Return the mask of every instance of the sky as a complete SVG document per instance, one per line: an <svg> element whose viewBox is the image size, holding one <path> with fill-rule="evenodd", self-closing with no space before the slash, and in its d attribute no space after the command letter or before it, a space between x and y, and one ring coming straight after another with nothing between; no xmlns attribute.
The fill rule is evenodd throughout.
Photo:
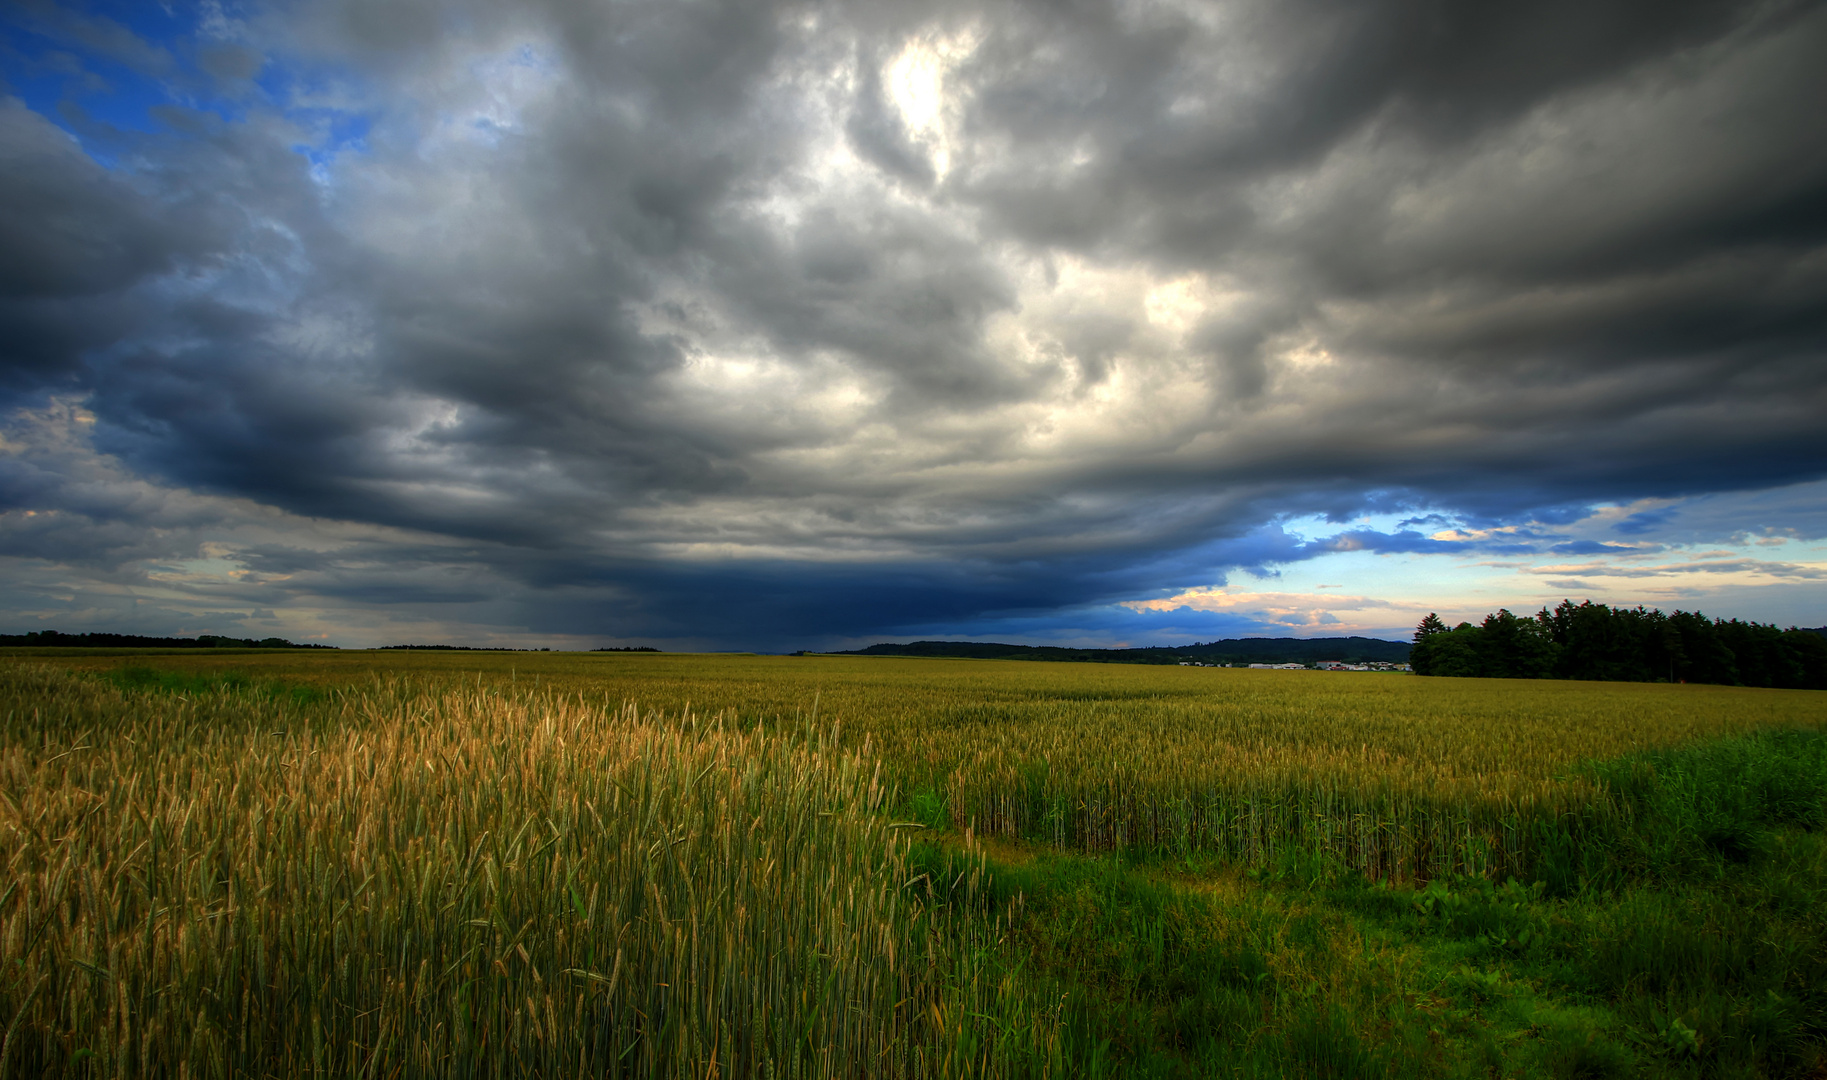
<svg viewBox="0 0 1827 1080"><path fill-rule="evenodd" d="M282 637L354 647L401 643L783 651L930 637L1124 647L1250 636L1407 636L1430 610L1453 622L1580 599L1809 626L1827 625L1827 13L1823 3L1558 0L1512 5L1396 0L777 3L773 0L350 0L117 4L15 0L0 10L0 630Z"/></svg>

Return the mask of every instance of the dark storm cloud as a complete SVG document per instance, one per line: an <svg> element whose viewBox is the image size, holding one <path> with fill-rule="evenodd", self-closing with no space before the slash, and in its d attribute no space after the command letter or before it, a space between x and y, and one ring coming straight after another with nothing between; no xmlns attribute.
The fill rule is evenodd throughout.
<svg viewBox="0 0 1827 1080"><path fill-rule="evenodd" d="M1522 26L1370 6L1290 13L1247 39L1301 42L1265 62L1258 95L1216 124L1173 120L1173 97L1201 84L1197 34L1127 33L1094 19L1062 49L1043 29L1021 64L986 47L977 123L1030 149L971 183L1024 236L1101 252L1115 247L1152 260L1276 275L1279 303L1254 321L1215 324L1205 338L1237 397L1254 398L1264 381L1264 338L1295 324L1309 326L1336 352L1378 358L1409 399L1397 407L1368 394L1323 441L1303 443L1478 512L1512 515L1539 503L1782 482L1820 475L1821 453L1810 444L1822 410L1823 280L1819 255L1827 166L1809 103L1827 94L1820 66L1806 60L1825 44L1819 9L1793 9L1760 19L1715 4L1674 12L1668 23L1623 6L1516 10ZM1381 429L1379 411L1412 430L1464 428L1449 457ZM1238 202L1250 182L1269 189L1290 181L1278 221ZM1072 181L1042 167L1089 140L1104 147ZM1306 454L1281 459L1311 476ZM1307 185L1327 188L1322 199L1301 198Z"/></svg>
<svg viewBox="0 0 1827 1080"><path fill-rule="evenodd" d="M1475 142L1544 100L1630 74L1634 67L1713 40L1746 22L1749 7L1730 4L1553 3L1510 8L1418 2L1355 4L1320 2L1270 5L1080 5L1068 9L1005 7L969 72L978 92L972 120L979 130L1008 139L1017 150L987 167L982 190L1030 237L1052 243L1131 246L1147 257L1207 262L1219 248L1251 240L1261 223L1238 183L1314 165L1368 131L1380 139L1415 142L1436 153ZM1332 206L1324 224L1331 239L1374 244L1380 215L1354 223L1360 209L1380 210L1387 191L1367 191ZM1344 249L1313 269L1347 279L1379 272ZM1066 180L1055 167L1087 140L1100 147L1088 168Z"/></svg>
<svg viewBox="0 0 1827 1080"><path fill-rule="evenodd" d="M105 344L133 328L146 311L128 292L134 284L171 268L181 255L193 250L195 221L180 206L164 205L92 161L69 135L13 98L0 100L0 335L6 343L1 365L6 389L20 390L77 377L82 350Z"/></svg>
<svg viewBox="0 0 1827 1080"><path fill-rule="evenodd" d="M1342 552L1609 555L1618 544L1559 532L1595 503L1776 487L1827 473L1827 151L1811 104L1827 98L1827 13L1820 4L1556 3L1511 8L1440 4L571 4L355 3L254 8L167 42L80 10L30 8L14 46L81 58L65 98L0 105L0 327L9 400L30 411L57 394L92 411L86 441L123 470L105 485L36 442L0 462L5 507L42 514L12 521L8 552L50 563L186 559L251 505L396 533L302 545L237 532L238 602L482 609L496 625L748 644L1074 610ZM112 63L168 88L140 132L86 119L79 100ZM1272 523L1309 515L1344 524L1367 512L1412 520L1308 541ZM1656 535L1664 508L1615 523L1619 536ZM1553 525L1450 541L1443 528Z"/></svg>

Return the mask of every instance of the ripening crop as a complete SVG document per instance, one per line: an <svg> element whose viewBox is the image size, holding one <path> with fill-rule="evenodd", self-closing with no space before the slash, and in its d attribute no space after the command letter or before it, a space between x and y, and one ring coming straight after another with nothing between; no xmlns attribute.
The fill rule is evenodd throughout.
<svg viewBox="0 0 1827 1080"><path fill-rule="evenodd" d="M1288 848L1318 849L1375 879L1416 880L1447 872L1527 875L1542 846L1611 827L1613 808L1580 764L1755 730L1827 726L1827 694L1709 686L1428 678L1391 674L1258 671L1122 665L845 657L582 654L395 653L157 657L160 665L192 671L232 666L251 675L336 686L409 671L416 686L557 690L614 710L630 700L659 713L720 714L736 725L795 732L811 721L838 727L844 745L859 751L866 742L903 800L938 809L957 827L1091 851L1127 848L1201 852L1253 862ZM78 663L104 670L124 661L99 655Z"/></svg>
<svg viewBox="0 0 1827 1080"><path fill-rule="evenodd" d="M1090 851L1130 848L1217 855L1249 863L1292 849L1325 855L1374 879L1424 880L1446 873L1528 876L1542 851L1618 825L1618 808L1581 764L1756 730L1827 726L1827 694L1715 687L1429 679L1393 675L1239 671L1157 674L1156 684L1167 690L1182 674L1202 679L1204 692L1007 703L988 715L871 730L892 760L946 764L932 775L951 820L960 827Z"/></svg>
<svg viewBox="0 0 1827 1080"><path fill-rule="evenodd" d="M1450 872L1525 877L1539 858L1630 823L1591 763L1758 730L1827 727L1827 695L1805 691L891 658L277 653L263 655L63 656L0 660L0 1017L0 1075L183 1076L333 1072L340 1075L845 1076L1058 1075L1074 1037L1054 998L999 961L995 918L968 917L980 864L961 854L940 873L907 846L918 822L1085 851L1140 849L1257 862L1290 852L1318 854L1373 878L1415 882Z"/></svg>
<svg viewBox="0 0 1827 1080"><path fill-rule="evenodd" d="M556 695L378 685L301 706L253 691L197 695L124 694L99 681L16 667L0 668L0 864L0 1013L9 1019L0 1064L14 1075L170 1076L317 1075L906 1076L995 1073L995 1061L959 1042L963 1018L997 1010L995 988L976 985L968 939L948 936L910 875L877 762L817 734L735 729L693 714L667 717L593 706Z"/></svg>

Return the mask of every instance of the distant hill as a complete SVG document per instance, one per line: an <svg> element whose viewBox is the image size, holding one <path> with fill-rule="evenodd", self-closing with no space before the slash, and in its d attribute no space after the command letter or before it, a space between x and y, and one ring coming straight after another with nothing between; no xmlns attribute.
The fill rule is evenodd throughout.
<svg viewBox="0 0 1827 1080"><path fill-rule="evenodd" d="M335 646L295 643L276 637L261 639L239 639L215 635L202 635L196 638L165 638L109 633L64 634L56 631L39 631L18 635L0 635L0 647L145 648L236 648L327 649Z"/></svg>
<svg viewBox="0 0 1827 1080"><path fill-rule="evenodd" d="M549 648L478 647L443 644L401 644L378 647L380 651L394 650L399 651L454 651L477 652L550 652Z"/></svg>
<svg viewBox="0 0 1827 1080"><path fill-rule="evenodd" d="M1231 639L1183 646L1122 649L1084 649L985 642L919 641L905 644L883 643L834 655L934 657L1173 665L1185 661L1231 664L1335 661L1404 663L1408 659L1410 643L1360 637L1331 638L1265 638Z"/></svg>

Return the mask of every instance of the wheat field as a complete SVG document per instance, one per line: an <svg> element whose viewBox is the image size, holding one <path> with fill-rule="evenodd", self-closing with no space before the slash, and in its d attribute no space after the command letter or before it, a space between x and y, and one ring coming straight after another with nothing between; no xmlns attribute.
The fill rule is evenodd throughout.
<svg viewBox="0 0 1827 1080"><path fill-rule="evenodd" d="M937 883L908 853L922 826L1074 849L1196 852L1248 865L1292 851L1320 854L1373 879L1415 882L1443 874L1526 875L1543 847L1616 826L1617 805L1584 763L1754 731L1827 727L1823 694L1710 687L1426 680L1401 676L894 659L376 654L10 657L0 662L0 1007L7 1018L0 1074L96 1076L942 1076L1051 1075L1070 1055L1060 1016L994 960L997 925L960 916L981 868L965 840Z"/></svg>
<svg viewBox="0 0 1827 1080"><path fill-rule="evenodd" d="M0 855L8 883L0 900L0 997L8 1022L0 1066L14 1076L398 1075L913 1076L997 1073L960 1021L998 1006L972 973L970 935L946 934L908 871L877 761L816 731L735 730L714 717L600 708L558 694L416 688L393 680L299 707L257 691L148 695L50 671L9 667L0 686Z"/></svg>

